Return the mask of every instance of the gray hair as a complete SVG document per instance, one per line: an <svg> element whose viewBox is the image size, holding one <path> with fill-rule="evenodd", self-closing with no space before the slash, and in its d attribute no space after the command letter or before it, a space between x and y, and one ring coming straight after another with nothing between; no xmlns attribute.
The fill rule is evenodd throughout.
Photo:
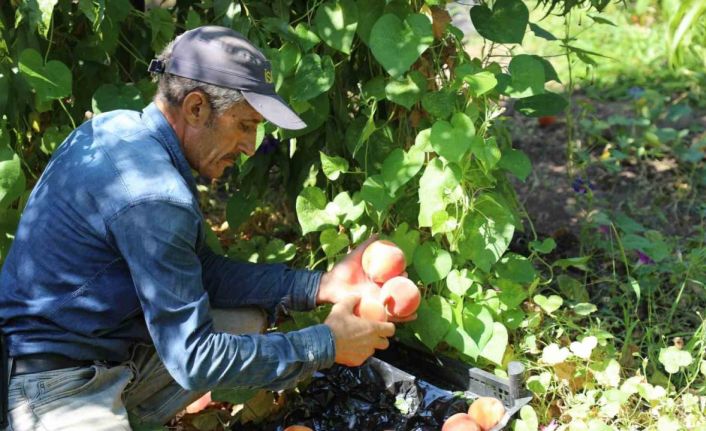
<svg viewBox="0 0 706 431"><path fill-rule="evenodd" d="M153 74L154 79L158 84L158 88L154 99L160 98L164 100L170 105L175 107L180 105L189 93L195 91L200 91L204 93L212 110L219 116L238 103L242 102L244 98L241 92L237 90L190 79L167 73ZM156 58L167 65L171 57L174 44L180 38L178 37L169 43Z"/></svg>

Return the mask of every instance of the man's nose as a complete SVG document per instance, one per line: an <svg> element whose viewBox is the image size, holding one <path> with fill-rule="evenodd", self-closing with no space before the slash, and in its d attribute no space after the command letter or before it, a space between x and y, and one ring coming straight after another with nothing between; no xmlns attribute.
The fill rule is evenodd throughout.
<svg viewBox="0 0 706 431"><path fill-rule="evenodd" d="M255 153L255 138L247 140L248 141L243 144L241 146L243 153L245 153L248 157L252 157Z"/></svg>

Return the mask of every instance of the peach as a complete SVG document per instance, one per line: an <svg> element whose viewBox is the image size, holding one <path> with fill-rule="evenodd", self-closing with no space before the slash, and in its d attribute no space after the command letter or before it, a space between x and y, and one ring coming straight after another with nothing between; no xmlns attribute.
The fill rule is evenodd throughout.
<svg viewBox="0 0 706 431"><path fill-rule="evenodd" d="M292 425L284 429L284 431L313 431L312 429L306 426L302 425Z"/></svg>
<svg viewBox="0 0 706 431"><path fill-rule="evenodd" d="M444 423L442 427L441 431L481 431L479 425L466 413L457 413L448 418Z"/></svg>
<svg viewBox="0 0 706 431"><path fill-rule="evenodd" d="M396 317L405 317L414 313L420 305L421 299L421 295L419 290L415 284L407 278L402 276L398 276L390 279L382 286L380 296L389 314Z"/></svg>
<svg viewBox="0 0 706 431"><path fill-rule="evenodd" d="M211 392L208 392L195 401L190 404L186 407L186 413L190 414L194 414L199 412L203 410L210 404L212 400L211 396Z"/></svg>
<svg viewBox="0 0 706 431"><path fill-rule="evenodd" d="M375 297L364 295L354 309L354 314L365 319L373 321L386 322L387 320L387 314L384 305Z"/></svg>
<svg viewBox="0 0 706 431"><path fill-rule="evenodd" d="M368 276L374 281L381 284L394 277L403 273L406 266L404 254L400 248L396 246L393 242L385 240L377 240L366 247L362 256L362 263L363 269Z"/></svg>
<svg viewBox="0 0 706 431"><path fill-rule="evenodd" d="M468 413L473 420L478 423L483 431L487 431L497 425L503 417L505 413L505 407L501 401L492 397L480 397L474 401L469 408Z"/></svg>

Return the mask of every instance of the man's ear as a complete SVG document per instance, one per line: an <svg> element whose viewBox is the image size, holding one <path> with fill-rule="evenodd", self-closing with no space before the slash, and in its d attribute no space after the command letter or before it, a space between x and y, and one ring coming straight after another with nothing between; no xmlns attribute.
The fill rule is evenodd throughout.
<svg viewBox="0 0 706 431"><path fill-rule="evenodd" d="M212 113L210 105L205 94L199 91L192 91L186 95L181 105L183 118L192 127L204 127L208 122Z"/></svg>

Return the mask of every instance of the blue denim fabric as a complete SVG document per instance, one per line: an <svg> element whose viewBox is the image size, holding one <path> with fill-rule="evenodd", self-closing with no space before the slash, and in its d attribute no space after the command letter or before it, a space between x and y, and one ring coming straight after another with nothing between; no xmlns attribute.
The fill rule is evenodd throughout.
<svg viewBox="0 0 706 431"><path fill-rule="evenodd" d="M285 334L239 336L214 332L209 309L259 304L273 314L278 307L300 310L313 308L322 273L290 269L283 265L259 265L235 262L213 253L204 242L203 217L198 206L194 180L175 133L158 108L152 103L142 112L121 110L100 115L78 127L55 152L32 192L0 276L0 326L8 338L11 357L42 352L60 353L79 359L126 361L129 346L137 342L152 342L173 378L183 387L192 390L207 389L219 385L279 388L290 386L310 372L332 365L335 356L333 336L328 325L318 325Z"/></svg>

